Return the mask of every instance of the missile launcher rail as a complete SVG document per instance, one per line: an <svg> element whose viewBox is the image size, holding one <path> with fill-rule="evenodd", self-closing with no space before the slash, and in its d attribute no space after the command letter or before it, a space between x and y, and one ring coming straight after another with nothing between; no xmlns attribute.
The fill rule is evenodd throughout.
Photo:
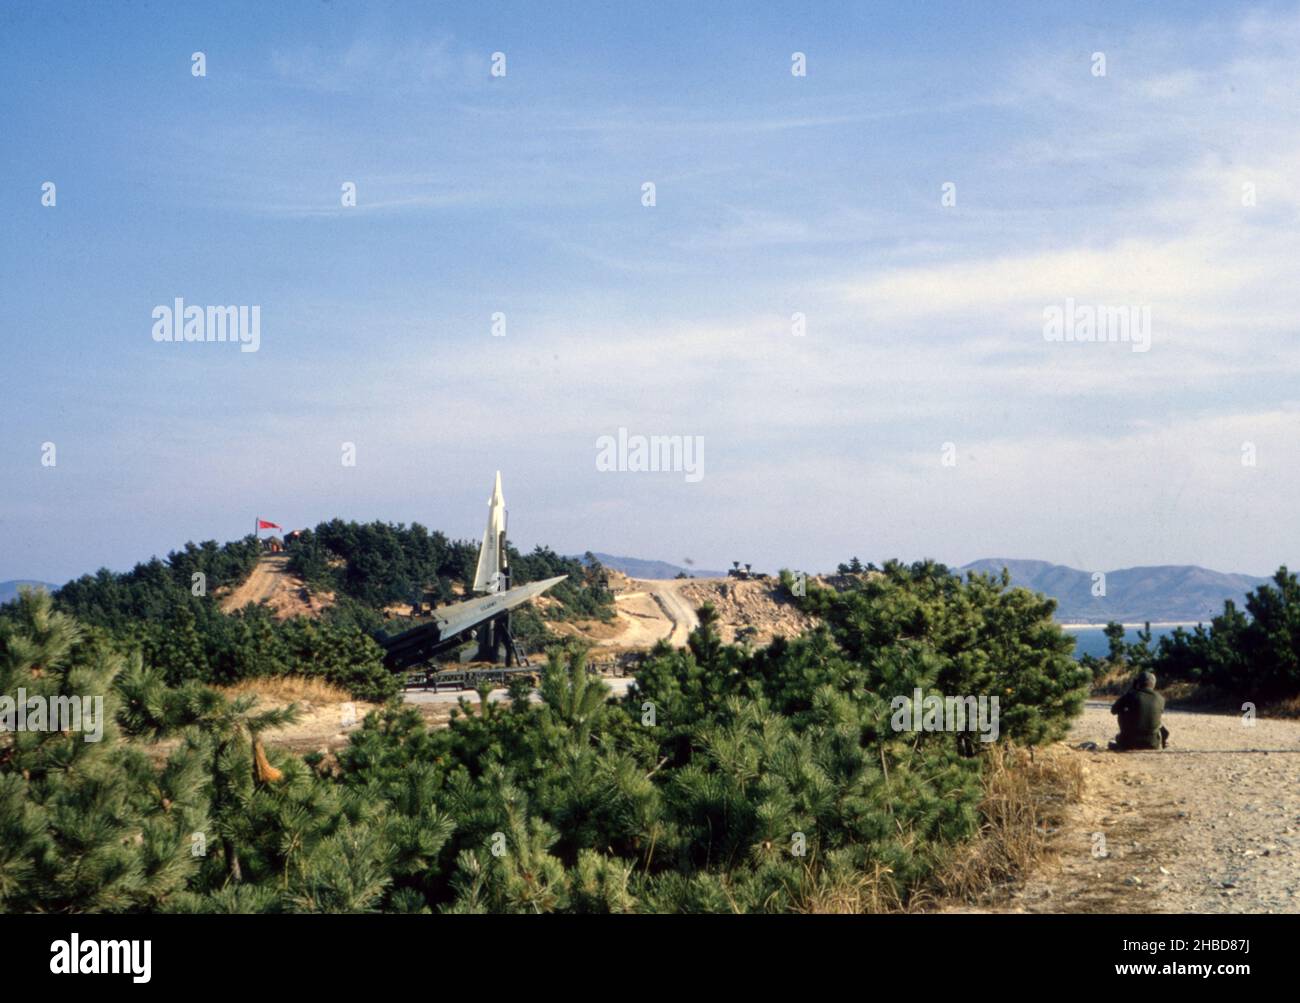
<svg viewBox="0 0 1300 1003"><path fill-rule="evenodd" d="M476 691L481 684L487 683L497 687L507 686L511 678L520 675L534 678L534 684L540 681L540 671L537 667L520 666L507 668L503 667L461 670L438 670L435 666L421 671L410 671L406 673L405 688L436 692L445 691Z"/></svg>

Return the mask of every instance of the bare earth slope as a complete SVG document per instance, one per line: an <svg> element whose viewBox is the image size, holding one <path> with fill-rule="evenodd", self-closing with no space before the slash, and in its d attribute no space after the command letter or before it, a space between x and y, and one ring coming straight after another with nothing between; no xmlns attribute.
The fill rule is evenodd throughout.
<svg viewBox="0 0 1300 1003"><path fill-rule="evenodd" d="M1030 879L1006 907L1007 911L1050 912L1300 912L1300 720L1259 719L1250 728L1237 716L1169 710L1164 719L1172 734L1168 750L1138 753L1075 752L1086 759L1087 787L1083 800L1054 841L1059 857L1057 865ZM1069 743L1095 742L1103 751L1117 729L1107 702L1090 702L1071 732Z"/></svg>
<svg viewBox="0 0 1300 1003"><path fill-rule="evenodd" d="M679 582L681 596L688 601L694 610L707 601L714 606L719 615L719 634L725 644L747 637L758 646L768 645L776 636L793 637L811 629L817 621L798 609L776 580L695 579Z"/></svg>
<svg viewBox="0 0 1300 1003"><path fill-rule="evenodd" d="M698 625L697 609L707 601L717 609L719 633L724 642L732 643L740 637L747 637L756 645L766 645L776 636L794 636L812 627L815 620L799 611L781 591L778 583L773 580L698 579L619 579L615 599L616 619L612 630L589 636L601 646L629 649L650 647L659 640L666 640L675 647L684 647L690 634Z"/></svg>
<svg viewBox="0 0 1300 1003"><path fill-rule="evenodd" d="M220 599L222 612L230 613L249 605L267 604L279 620L301 615L313 616L334 603L334 595L327 592L312 592L301 579L288 572L288 555L281 553L262 556L250 575L242 584Z"/></svg>
<svg viewBox="0 0 1300 1003"><path fill-rule="evenodd" d="M647 592L671 622L672 628L668 636L669 643L675 647L685 647L690 634L699 626L696 607L685 594L682 588L684 582L680 580L646 580L641 582Z"/></svg>
<svg viewBox="0 0 1300 1003"><path fill-rule="evenodd" d="M607 625L594 620L578 624L551 623L549 627L561 634L578 634L602 647L628 650L649 648L662 639L677 647L684 647L691 632L699 625L695 607L681 595L680 588L683 582L679 580L656 580L620 579L615 596L615 620Z"/></svg>

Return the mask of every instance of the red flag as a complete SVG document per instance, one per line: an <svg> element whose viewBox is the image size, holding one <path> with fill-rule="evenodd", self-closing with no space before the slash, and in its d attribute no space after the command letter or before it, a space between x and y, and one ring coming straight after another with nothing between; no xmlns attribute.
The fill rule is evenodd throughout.
<svg viewBox="0 0 1300 1003"><path fill-rule="evenodd" d="M260 517L257 521L257 526L259 530L264 529L283 529L279 525L269 521L263 520Z"/></svg>

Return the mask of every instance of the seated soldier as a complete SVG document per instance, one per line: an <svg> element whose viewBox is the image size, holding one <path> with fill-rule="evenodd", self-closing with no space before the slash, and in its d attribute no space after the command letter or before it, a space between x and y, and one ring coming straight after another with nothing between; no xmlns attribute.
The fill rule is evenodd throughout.
<svg viewBox="0 0 1300 1003"><path fill-rule="evenodd" d="M1168 745L1169 730L1162 725L1163 698L1155 692L1156 679L1153 673L1143 672L1136 680L1132 689L1115 702L1110 712L1118 716L1120 732L1115 741L1108 744L1111 750L1119 751L1161 749Z"/></svg>

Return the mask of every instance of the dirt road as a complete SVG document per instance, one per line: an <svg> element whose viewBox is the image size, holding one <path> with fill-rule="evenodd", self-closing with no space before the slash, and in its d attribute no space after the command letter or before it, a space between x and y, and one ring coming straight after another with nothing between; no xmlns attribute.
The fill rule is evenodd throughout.
<svg viewBox="0 0 1300 1003"><path fill-rule="evenodd" d="M334 595L330 592L307 587L306 583L289 572L287 553L263 555L247 579L241 584L219 600L223 612L230 613L252 604L266 604L277 620L296 616L317 616L334 603Z"/></svg>
<svg viewBox="0 0 1300 1003"><path fill-rule="evenodd" d="M632 580L629 590L616 595L616 615L622 627L617 635L599 642L603 646L636 647L651 647L660 640L667 639L675 648L684 646L690 633L699 625L693 605L679 592L686 580Z"/></svg>
<svg viewBox="0 0 1300 1003"><path fill-rule="evenodd" d="M250 604L258 604L273 597L283 585L288 574L287 570L288 554L263 555L247 579L221 601L223 612L231 612Z"/></svg>
<svg viewBox="0 0 1300 1003"><path fill-rule="evenodd" d="M641 583L673 625L668 637L669 643L676 648L685 646L690 635L700 624L694 607L679 591L686 580L643 580Z"/></svg>
<svg viewBox="0 0 1300 1003"><path fill-rule="evenodd" d="M1300 720L1258 719L1248 727L1239 716L1172 711L1164 716L1172 735L1169 749L1159 752L1123 753L1076 751L1085 761L1088 789L1054 842L1059 855L1057 865L1030 879L1003 911L1052 912L1156 912L1183 913L1300 912ZM1103 751L1117 729L1106 702L1090 702L1068 739L1072 746L1094 741Z"/></svg>
<svg viewBox="0 0 1300 1003"><path fill-rule="evenodd" d="M403 699L405 703L416 705L441 705L456 706L462 697L468 700L473 705L477 706L478 696L476 692L471 690L449 691L426 691L414 690L405 692ZM610 689L610 699L620 699L635 684L633 679L625 677L613 677L601 679ZM508 692L504 687L492 691L488 697L490 704L509 700ZM540 692L535 689L530 692L530 701L537 704L541 701Z"/></svg>

